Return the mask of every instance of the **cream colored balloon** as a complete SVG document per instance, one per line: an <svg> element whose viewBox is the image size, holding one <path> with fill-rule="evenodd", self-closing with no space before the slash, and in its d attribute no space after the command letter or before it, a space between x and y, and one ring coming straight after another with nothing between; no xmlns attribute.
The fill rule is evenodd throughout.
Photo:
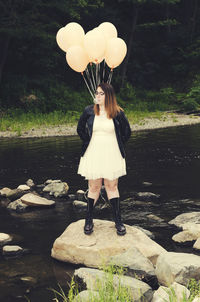
<svg viewBox="0 0 200 302"><path fill-rule="evenodd" d="M112 38L117 38L117 30L116 28L112 23L108 22L104 22L99 25L99 29L102 30L103 34L104 34L107 41Z"/></svg>
<svg viewBox="0 0 200 302"><path fill-rule="evenodd" d="M96 28L91 31L87 32L84 38L84 47L87 53L89 58L90 58L90 62L94 62L99 63L99 58L100 60L103 56L104 57L106 45L106 41L102 31L97 28Z"/></svg>
<svg viewBox="0 0 200 302"><path fill-rule="evenodd" d="M67 50L67 39L65 33L65 28L63 27L59 29L56 36L56 40L58 45L62 50L66 52Z"/></svg>
<svg viewBox="0 0 200 302"><path fill-rule="evenodd" d="M107 64L110 68L114 68L120 65L126 55L127 51L127 47L126 44L123 39L119 38L113 38L108 41L106 52L105 55L105 60Z"/></svg>
<svg viewBox="0 0 200 302"><path fill-rule="evenodd" d="M83 46L83 41L85 33L82 27L82 26L75 22L70 22L64 27L59 35L59 44L57 39L57 42L59 46L61 45L62 47L60 48L66 52L70 46L77 45Z"/></svg>
<svg viewBox="0 0 200 302"><path fill-rule="evenodd" d="M89 59L85 51L82 47L78 45L74 45L69 48L66 54L66 59L68 64L71 68L77 72L83 72L86 68L89 62Z"/></svg>

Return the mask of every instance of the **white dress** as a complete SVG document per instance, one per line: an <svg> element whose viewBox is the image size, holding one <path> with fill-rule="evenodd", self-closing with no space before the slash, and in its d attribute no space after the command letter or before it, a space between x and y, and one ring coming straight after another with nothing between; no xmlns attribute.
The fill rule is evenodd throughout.
<svg viewBox="0 0 200 302"><path fill-rule="evenodd" d="M92 179L105 178L111 180L113 180L123 175L126 175L126 164L125 160L122 156L119 148L115 132L114 124L112 119L108 119L107 116L95 115L93 127L93 133L88 147L83 157L81 157L77 173L85 177L85 179Z"/></svg>

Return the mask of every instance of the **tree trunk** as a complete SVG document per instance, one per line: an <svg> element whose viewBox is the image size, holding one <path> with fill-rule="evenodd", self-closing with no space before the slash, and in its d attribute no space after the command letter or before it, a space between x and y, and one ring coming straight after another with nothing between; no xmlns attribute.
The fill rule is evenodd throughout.
<svg viewBox="0 0 200 302"><path fill-rule="evenodd" d="M134 6L133 9L133 14L131 30L129 38L127 54L123 67L122 72L122 88L123 86L125 81L127 70L128 65L132 48L133 43L133 39L136 28L138 16L138 12L139 8L136 6Z"/></svg>
<svg viewBox="0 0 200 302"><path fill-rule="evenodd" d="M194 6L191 22L191 29L190 40L192 43L194 32L195 34L196 20L198 9L198 0L194 0Z"/></svg>
<svg viewBox="0 0 200 302"><path fill-rule="evenodd" d="M0 83L1 83L3 71L6 61L8 53L8 49L10 41L10 36L2 36L1 40L0 57Z"/></svg>

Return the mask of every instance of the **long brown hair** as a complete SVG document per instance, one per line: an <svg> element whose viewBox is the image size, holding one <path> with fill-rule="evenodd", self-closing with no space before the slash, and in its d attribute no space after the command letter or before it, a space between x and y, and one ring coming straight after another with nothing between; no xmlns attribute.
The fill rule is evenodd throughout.
<svg viewBox="0 0 200 302"><path fill-rule="evenodd" d="M100 83L97 88L100 87L103 91L105 94L105 109L107 113L108 118L112 118L116 117L116 116L120 110L124 111L123 110L117 103L117 102L113 86L107 83ZM94 107L94 113L97 115L101 114L100 113L100 109L98 104L95 104Z"/></svg>

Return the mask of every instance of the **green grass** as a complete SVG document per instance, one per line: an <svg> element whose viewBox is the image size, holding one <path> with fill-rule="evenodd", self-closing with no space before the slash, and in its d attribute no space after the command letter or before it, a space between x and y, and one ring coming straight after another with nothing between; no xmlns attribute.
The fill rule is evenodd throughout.
<svg viewBox="0 0 200 302"><path fill-rule="evenodd" d="M95 291L98 291L98 297L93 295L91 291L90 296L90 302L106 302L104 301L114 302L118 301L123 302L131 302L132 300L130 293L128 288L122 287L120 281L120 277L124 274L124 270L123 268L119 268L112 265L107 266L102 268L105 273L106 273L106 277L102 280L100 280L97 278L96 282ZM78 284L74 281L73 277L72 279L69 291L67 295L65 293L63 289L59 286L59 290L51 289L54 293L55 297L54 300L57 302L70 302L74 301L75 296L79 293L78 288ZM114 284L114 276L115 276L117 275L119 279L119 283L117 287Z"/></svg>
<svg viewBox="0 0 200 302"><path fill-rule="evenodd" d="M0 121L0 131L8 131L15 132L19 137L23 131L28 131L32 129L38 129L46 127L54 127L63 125L67 126L71 126L76 125L79 119L81 113L76 111L65 111L67 112L59 111L55 111L48 113L43 113L39 112L37 113L27 112L27 113L13 110L7 113L2 114ZM133 110L125 109L126 116L131 124L135 124L142 125L147 118L151 119L155 118L161 120L165 120L166 116L165 112L161 111L155 111L153 112L137 110L137 111Z"/></svg>

